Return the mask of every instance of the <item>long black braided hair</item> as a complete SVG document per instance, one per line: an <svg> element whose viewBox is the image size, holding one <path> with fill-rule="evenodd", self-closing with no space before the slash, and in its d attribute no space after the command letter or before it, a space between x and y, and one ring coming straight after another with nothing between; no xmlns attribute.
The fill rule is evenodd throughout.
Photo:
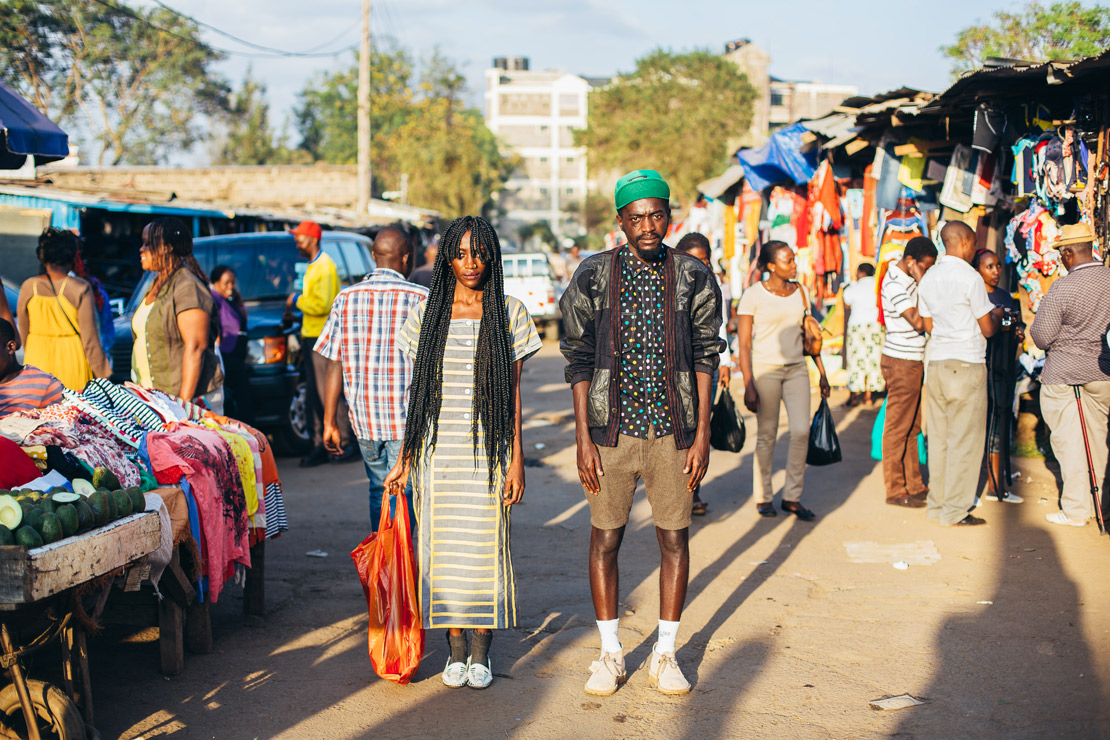
<svg viewBox="0 0 1110 740"><path fill-rule="evenodd" d="M453 220L444 233L434 265L430 293L425 306L411 383L402 458L416 470L420 465L425 441L430 449L436 445L442 396L444 352L450 324L456 279L450 263L459 258L462 239L469 232L472 250L488 270L482 296L482 316L475 353L474 392L471 420L471 432L476 463L478 454L478 424L482 424L491 495L499 471L506 467L514 436L515 410L512 379L512 341L506 308L500 245L494 229L483 218L467 216Z"/></svg>

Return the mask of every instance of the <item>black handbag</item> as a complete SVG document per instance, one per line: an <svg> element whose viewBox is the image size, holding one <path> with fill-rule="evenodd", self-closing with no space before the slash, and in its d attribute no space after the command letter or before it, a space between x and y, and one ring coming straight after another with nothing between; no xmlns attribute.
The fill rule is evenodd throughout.
<svg viewBox="0 0 1110 740"><path fill-rule="evenodd" d="M721 451L738 452L742 449L746 438L746 431L743 419L736 407L728 389L722 389L720 397L713 408L710 421L710 443L713 448Z"/></svg>
<svg viewBox="0 0 1110 740"><path fill-rule="evenodd" d="M808 465L819 466L837 463L842 460L842 454L832 415L826 400L822 399L819 407L812 420L806 461Z"/></svg>

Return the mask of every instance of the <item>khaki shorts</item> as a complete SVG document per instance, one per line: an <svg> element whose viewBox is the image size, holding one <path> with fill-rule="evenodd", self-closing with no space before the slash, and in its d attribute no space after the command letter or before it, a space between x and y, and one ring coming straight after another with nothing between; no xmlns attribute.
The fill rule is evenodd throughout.
<svg viewBox="0 0 1110 740"><path fill-rule="evenodd" d="M587 491L585 495L590 507L592 527L605 530L617 529L627 525L638 481L643 479L656 528L667 530L681 530L690 526L692 494L688 489L689 475L683 472L688 451L676 449L673 435L652 439L643 439L621 434L616 447L597 446L604 475L599 476L600 492L595 496Z"/></svg>

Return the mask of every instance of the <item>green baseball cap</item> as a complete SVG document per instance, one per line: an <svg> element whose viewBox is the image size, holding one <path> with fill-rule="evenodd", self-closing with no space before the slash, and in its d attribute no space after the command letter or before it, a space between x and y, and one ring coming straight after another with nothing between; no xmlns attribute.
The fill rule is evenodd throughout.
<svg viewBox="0 0 1110 740"><path fill-rule="evenodd" d="M660 198L669 202L670 190L668 185L658 172L644 169L632 171L623 176L617 181L614 194L616 210L619 210L633 201L645 198Z"/></svg>

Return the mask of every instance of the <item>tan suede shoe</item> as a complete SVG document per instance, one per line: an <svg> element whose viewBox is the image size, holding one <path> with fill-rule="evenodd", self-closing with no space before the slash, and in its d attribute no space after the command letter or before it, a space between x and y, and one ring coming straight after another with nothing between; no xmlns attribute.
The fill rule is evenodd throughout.
<svg viewBox="0 0 1110 740"><path fill-rule="evenodd" d="M684 676L676 661L674 652L663 654L656 652L653 645L650 662L649 673L649 686L666 695L684 695L690 692L691 686Z"/></svg>
<svg viewBox="0 0 1110 740"><path fill-rule="evenodd" d="M591 664L590 669L592 675L585 685L585 690L587 694L598 696L608 696L614 694L618 688L627 679L623 651L608 653L602 652L600 658Z"/></svg>

